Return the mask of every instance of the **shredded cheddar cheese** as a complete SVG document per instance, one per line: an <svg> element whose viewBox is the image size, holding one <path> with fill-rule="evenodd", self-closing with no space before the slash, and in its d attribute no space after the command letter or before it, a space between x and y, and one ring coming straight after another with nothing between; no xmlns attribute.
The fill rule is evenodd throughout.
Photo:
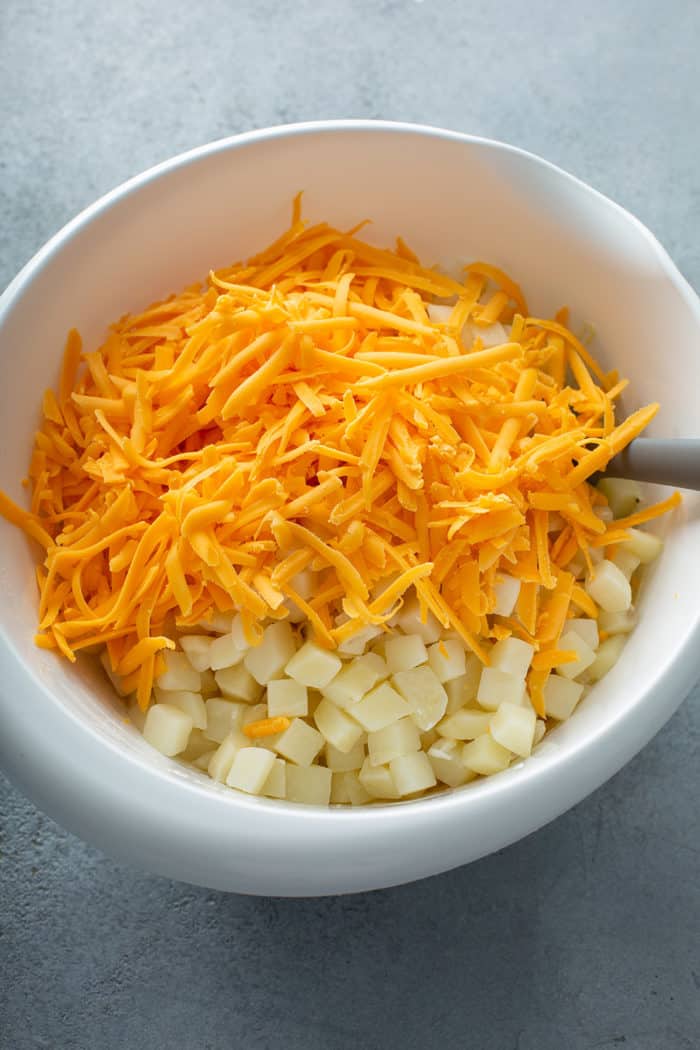
<svg viewBox="0 0 700 1050"><path fill-rule="evenodd" d="M332 649L367 625L385 625L397 612L409 591L487 663L489 641L515 634L539 649L528 678L534 705L543 714L542 689L551 668L574 657L556 648L566 620L577 608L594 617L597 608L566 567L576 553L624 539L624 529L669 509L677 498L609 526L597 517L589 478L646 426L659 406L646 406L616 425L615 400L627 384L601 368L567 326L564 311L553 321L531 317L521 288L494 266L477 261L460 282L421 265L402 241L395 251L378 249L325 224L305 227L296 200L291 228L264 252L113 325L102 347L84 353L76 330L68 338L57 393L47 392L30 466L31 510L24 510L0 493L0 512L46 550L37 574L40 596L38 644L74 660L77 651L106 644L113 669L133 687L144 709L175 633L228 609L241 610L249 639L258 638L262 621L287 617L290 599L305 613L320 644ZM514 617L495 616L495 585L501 571L522 581ZM308 565L320 573L320 591L308 602L295 590L294 576ZM278 717L246 726L250 737L278 732L286 721ZM498 321L508 337L497 345L484 345L482 335ZM450 302L448 321L430 319L436 299Z"/></svg>

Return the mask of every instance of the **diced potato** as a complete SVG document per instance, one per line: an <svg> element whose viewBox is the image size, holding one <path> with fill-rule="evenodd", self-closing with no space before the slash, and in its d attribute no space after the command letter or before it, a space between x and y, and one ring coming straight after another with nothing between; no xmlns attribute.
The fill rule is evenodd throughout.
<svg viewBox="0 0 700 1050"><path fill-rule="evenodd" d="M199 693L184 691L165 691L156 686L155 692L158 703L171 705L185 712L192 720L193 728L201 730L206 729L207 721L206 709L204 701Z"/></svg>
<svg viewBox="0 0 700 1050"><path fill-rule="evenodd" d="M429 749L427 755L437 779L447 785L454 788L462 785L474 778L475 774L465 767L461 759L462 745L455 740L438 739Z"/></svg>
<svg viewBox="0 0 700 1050"><path fill-rule="evenodd" d="M363 728L352 718L329 700L324 698L317 707L314 713L314 720L318 729L329 743L333 745L337 750L347 753L354 747L363 735Z"/></svg>
<svg viewBox="0 0 700 1050"><path fill-rule="evenodd" d="M588 669L588 676L590 680L594 682L598 680L608 673L617 661L624 647L626 640L626 634L618 634L604 640L600 646L595 661Z"/></svg>
<svg viewBox="0 0 700 1050"><path fill-rule="evenodd" d="M247 649L253 644L252 639L249 639L245 630L243 618L239 612L233 618L231 629L231 635L237 648L244 654Z"/></svg>
<svg viewBox="0 0 700 1050"><path fill-rule="evenodd" d="M232 611L223 612L212 610L208 618L199 621L198 626L217 634L226 634L230 633L234 616Z"/></svg>
<svg viewBox="0 0 700 1050"><path fill-rule="evenodd" d="M597 620L586 618L572 618L566 621L565 630L573 630L584 642L591 650L597 650L599 643L599 624ZM559 649L564 646L558 645Z"/></svg>
<svg viewBox="0 0 700 1050"><path fill-rule="evenodd" d="M213 753L212 742L200 731L194 728L189 736L186 749L178 756L183 760L192 763L201 756L206 753Z"/></svg>
<svg viewBox="0 0 700 1050"><path fill-rule="evenodd" d="M164 755L171 757L179 754L185 750L193 724L190 716L178 708L168 704L155 704L148 710L143 729L143 735L145 740Z"/></svg>
<svg viewBox="0 0 700 1050"><path fill-rule="evenodd" d="M527 757L531 752L533 744L536 720L536 715L533 709L528 710L521 706L508 703L503 703L491 718L490 733L494 740L505 748L521 757Z"/></svg>
<svg viewBox="0 0 700 1050"><path fill-rule="evenodd" d="M605 477L598 482L598 489L604 493L615 518L625 517L635 511L641 499L642 491L638 482L626 479L620 479L609 477Z"/></svg>
<svg viewBox="0 0 700 1050"><path fill-rule="evenodd" d="M127 716L129 721L138 732L142 734L147 712L141 710L136 700L128 705L127 712Z"/></svg>
<svg viewBox="0 0 700 1050"><path fill-rule="evenodd" d="M421 749L421 740L418 728L410 717L404 717L384 728L368 734L367 742L370 761L372 765L384 765L400 755L408 754Z"/></svg>
<svg viewBox="0 0 700 1050"><path fill-rule="evenodd" d="M179 643L191 664L197 671L202 672L210 668L210 651L213 640L209 635L184 635L179 638Z"/></svg>
<svg viewBox="0 0 700 1050"><path fill-rule="evenodd" d="M244 661L246 668L259 684L265 685L270 681L281 676L284 669L293 657L296 651L296 643L292 627L286 620L270 624L264 631L262 640L259 645L249 649L245 654ZM314 685L312 681L303 684Z"/></svg>
<svg viewBox="0 0 700 1050"><path fill-rule="evenodd" d="M307 641L292 657L286 664L285 673L299 682L307 686L322 689L329 684L342 668L342 662L336 654L328 650L322 648L314 642Z"/></svg>
<svg viewBox="0 0 700 1050"><path fill-rule="evenodd" d="M215 672L215 681L222 694L231 698L248 702L256 702L262 694L263 689L242 663L235 666L221 669Z"/></svg>
<svg viewBox="0 0 700 1050"><path fill-rule="evenodd" d="M561 664L557 666L557 673L567 678L572 679L576 678L593 663L596 657L595 651L589 647L580 635L574 629L566 629L558 643L558 648L562 650L573 650L579 655L576 661Z"/></svg>
<svg viewBox="0 0 700 1050"><path fill-rule="evenodd" d="M263 786L260 793L267 797L281 799L286 798L286 762L280 758L275 758L273 765Z"/></svg>
<svg viewBox="0 0 700 1050"><path fill-rule="evenodd" d="M421 749L427 752L428 749L438 740L439 736L436 728L431 729L426 731L420 732Z"/></svg>
<svg viewBox="0 0 700 1050"><path fill-rule="evenodd" d="M294 718L290 725L279 737L274 745L275 749L280 755L301 766L309 767L325 743L321 733L300 719Z"/></svg>
<svg viewBox="0 0 700 1050"><path fill-rule="evenodd" d="M205 701L206 721L206 727L202 730L208 739L220 743L232 730L241 726L243 716L247 708L246 704L230 701L221 697L213 697Z"/></svg>
<svg viewBox="0 0 700 1050"><path fill-rule="evenodd" d="M632 595L630 583L621 570L611 561L605 559L596 566L594 575L589 577L586 583L586 590L596 603L607 612L622 612L629 608L632 602Z"/></svg>
<svg viewBox="0 0 700 1050"><path fill-rule="evenodd" d="M200 673L193 668L184 652L164 650L161 654L166 666L165 671L157 678L156 683L162 689L173 691L182 690L186 691L199 692L201 683Z"/></svg>
<svg viewBox="0 0 700 1050"><path fill-rule="evenodd" d="M472 322L468 322L463 333L463 338L466 346L472 346L475 340L479 339L484 349L494 346L501 345L508 341L508 336L504 327L499 321L488 325L478 325Z"/></svg>
<svg viewBox="0 0 700 1050"><path fill-rule="evenodd" d="M483 668L477 693L477 701L481 707L491 711L495 710L504 702L520 704L525 687L523 678L518 675L502 670L497 667L490 666Z"/></svg>
<svg viewBox="0 0 700 1050"><path fill-rule="evenodd" d="M302 766L288 765L286 771L286 796L289 801L316 805L327 806L330 801L332 774L331 770L317 765Z"/></svg>
<svg viewBox="0 0 700 1050"><path fill-rule="evenodd" d="M330 802L331 805L349 805L351 800L347 784L346 772L333 772L331 785Z"/></svg>
<svg viewBox="0 0 700 1050"><path fill-rule="evenodd" d="M241 729L252 723L263 720L268 717L268 712L267 705L263 702L253 705L244 705L241 720ZM260 743L269 743L271 738L267 737Z"/></svg>
<svg viewBox="0 0 700 1050"><path fill-rule="evenodd" d="M190 761L192 765L203 772L207 773L210 762L215 754L215 750L208 750L196 758Z"/></svg>
<svg viewBox="0 0 700 1050"><path fill-rule="evenodd" d="M493 612L497 615L509 617L513 614L520 593L521 581L508 575L504 575L494 583L494 590L496 602Z"/></svg>
<svg viewBox="0 0 700 1050"><path fill-rule="evenodd" d="M431 321L435 324L448 324L454 306L430 303L426 306L426 310Z"/></svg>
<svg viewBox="0 0 700 1050"><path fill-rule="evenodd" d="M430 666L421 666L407 671L399 672L392 677L392 683L408 705L411 715L418 728L425 731L433 728L444 715L447 705L447 692Z"/></svg>
<svg viewBox="0 0 700 1050"><path fill-rule="evenodd" d="M611 559L614 564L619 568L629 581L641 564L641 560L634 554L628 550L623 549L618 546Z"/></svg>
<svg viewBox="0 0 700 1050"><path fill-rule="evenodd" d="M397 800L400 796L392 774L388 766L373 766L367 757L358 775L359 782L372 798Z"/></svg>
<svg viewBox="0 0 700 1050"><path fill-rule="evenodd" d="M621 549L625 550L637 557L643 565L653 561L660 553L663 547L663 542L660 537L641 529L631 528L626 530L628 534L628 538L618 545Z"/></svg>
<svg viewBox="0 0 700 1050"><path fill-rule="evenodd" d="M417 635L406 635L400 634L387 638L385 648L387 665L390 674L400 671L409 670L428 661L428 652L422 639Z"/></svg>
<svg viewBox="0 0 700 1050"><path fill-rule="evenodd" d="M331 743L326 743L325 749L327 766L335 772L348 772L360 769L366 757L366 738L365 733L348 752L343 752L334 747Z"/></svg>
<svg viewBox="0 0 700 1050"><path fill-rule="evenodd" d="M546 722L541 719L537 719L535 729L533 743L533 748L542 740L546 732Z"/></svg>
<svg viewBox="0 0 700 1050"><path fill-rule="evenodd" d="M340 671L323 690L323 694L339 706L348 709L381 680L388 676L388 669L385 661L375 653L367 653L352 660L347 664Z"/></svg>
<svg viewBox="0 0 700 1050"><path fill-rule="evenodd" d="M510 751L497 742L489 735L483 735L464 745L462 752L462 761L466 768L478 774L486 776L494 774L507 768L510 764L512 756Z"/></svg>
<svg viewBox="0 0 700 1050"><path fill-rule="evenodd" d="M360 781L359 776L359 772L346 772L348 773L342 774L345 778L346 789L349 796L351 805L355 806L364 805L372 801L372 797Z"/></svg>
<svg viewBox="0 0 700 1050"><path fill-rule="evenodd" d="M583 693L584 688L582 684L563 677L557 674L551 674L545 683L543 691L545 709L547 716L562 721L568 719L573 712Z"/></svg>
<svg viewBox="0 0 700 1050"><path fill-rule="evenodd" d="M363 627L338 645L337 652L343 656L358 656L363 654L370 643L375 639L383 635L383 628L379 625L372 625L371 624Z"/></svg>
<svg viewBox="0 0 700 1050"><path fill-rule="evenodd" d="M223 783L226 779L236 754L240 748L249 746L249 740L237 729L233 729L221 742L219 747L211 758L208 767L208 774L215 780Z"/></svg>
<svg viewBox="0 0 700 1050"><path fill-rule="evenodd" d="M389 761L389 768L398 792L402 797L426 790L435 786L437 782L436 777L428 757L423 751L399 756Z"/></svg>
<svg viewBox="0 0 700 1050"><path fill-rule="evenodd" d="M381 729L402 717L411 713L411 709L401 695L389 683L384 682L369 692L352 707L352 717L369 732ZM407 675L414 672L402 672Z"/></svg>
<svg viewBox="0 0 700 1050"><path fill-rule="evenodd" d="M495 643L490 653L490 667L523 679L528 671L534 652L533 646L515 637L509 637Z"/></svg>
<svg viewBox="0 0 700 1050"><path fill-rule="evenodd" d="M215 672L223 668L229 668L239 664L245 655L244 651L240 650L237 646L231 634L221 636L211 641L208 655L209 665Z"/></svg>
<svg viewBox="0 0 700 1050"><path fill-rule="evenodd" d="M396 618L396 622L405 635L417 634L427 646L433 643L440 638L443 632L443 628L431 612L427 611L425 623L421 617L420 602L414 593L406 599Z"/></svg>
<svg viewBox="0 0 700 1050"><path fill-rule="evenodd" d="M458 678L466 673L466 656L463 643L455 639L444 639L430 646L428 653L430 666L438 680L442 683Z"/></svg>
<svg viewBox="0 0 700 1050"><path fill-rule="evenodd" d="M446 710L447 715L454 713L462 707L473 702L476 698L483 665L475 654L469 652L466 656L466 668L465 673L444 683L448 698Z"/></svg>
<svg viewBox="0 0 700 1050"><path fill-rule="evenodd" d="M274 679L267 684L267 698L268 716L273 717L285 716L290 717L302 717L308 715L308 691L306 686L292 679Z"/></svg>
<svg viewBox="0 0 700 1050"><path fill-rule="evenodd" d="M630 608L622 612L611 612L601 611L598 622L599 627L601 631L605 631L608 635L623 634L629 634L633 630L637 623L637 614L635 609L632 605Z"/></svg>
<svg viewBox="0 0 700 1050"><path fill-rule="evenodd" d="M455 740L472 740L488 732L493 715L490 711L462 708L439 723L437 729L441 736Z"/></svg>
<svg viewBox="0 0 700 1050"><path fill-rule="evenodd" d="M260 794L274 765L276 757L274 753L262 747L243 747L237 751L226 779L226 785L251 794Z"/></svg>

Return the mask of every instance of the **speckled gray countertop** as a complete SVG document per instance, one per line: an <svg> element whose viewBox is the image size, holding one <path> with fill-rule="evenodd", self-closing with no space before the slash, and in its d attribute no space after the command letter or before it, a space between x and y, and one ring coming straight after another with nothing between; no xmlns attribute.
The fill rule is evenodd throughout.
<svg viewBox="0 0 700 1050"><path fill-rule="evenodd" d="M298 901L243 898L193 888L124 868L66 834L0 779L0 1047L4 1050L147 1050L281 1049L286 1050L438 1050L447 1046L483 1050L693 1050L700 1045L700 843L698 824L700 695L697 689L668 726L636 760L593 796L534 836L470 867L398 889L346 898ZM48 237L83 206L130 175L187 147L255 126L326 117L381 117L426 122L503 139L533 150L574 172L631 209L657 233L691 283L700 288L700 98L696 78L700 17L698 0L616 0L477 3L403 0L153 2L130 0L101 5L79 0L5 0L0 6L0 281L3 285Z"/></svg>

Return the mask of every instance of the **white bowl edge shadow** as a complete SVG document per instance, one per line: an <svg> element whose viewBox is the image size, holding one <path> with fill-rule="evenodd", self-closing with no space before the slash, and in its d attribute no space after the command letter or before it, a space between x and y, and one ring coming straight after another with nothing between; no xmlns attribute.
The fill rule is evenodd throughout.
<svg viewBox="0 0 700 1050"><path fill-rule="evenodd" d="M671 528L674 538L645 582L641 622L618 664L567 724L557 729L534 757L497 777L423 800L356 810L327 810L246 798L181 768L153 752L110 711L104 687L99 705L87 687L71 698L77 684L53 655L31 649L32 622L28 614L22 624L27 643L1 623L0 748L3 768L48 814L109 853L155 872L222 889L292 896L344 892L384 887L443 871L505 846L548 822L601 784L643 747L682 701L698 674L693 652L700 636L697 575L683 566L682 552L698 547L697 499L690 496ZM596 243L609 225L624 243L623 263L636 266L653 283L661 279L666 297L686 310L686 326L700 335L700 303L654 236L633 216L574 177L515 147L431 128L376 122L348 121L297 125L251 132L202 147L168 161L116 188L69 223L36 254L0 298L0 349L7 320L31 294L37 278L45 282L70 247L113 211L127 210L140 193L200 166L245 156L246 150L282 148L304 170L304 142L331 155L346 136L362 138L365 150L382 141L379 156L386 167L394 147L413 149L419 143L444 157L457 149L490 166L491 182L509 178L546 198L548 210L537 212L537 232L546 227L553 202L557 225L570 207L595 227L582 229L579 237ZM30 565L25 542L3 523L0 582L8 584L11 564ZM18 441L15 464L0 477L0 486L17 493L17 476L25 472ZM8 593L22 613L32 612L34 603L16 578ZM649 613L651 603L677 603L676 615L667 627ZM687 407L663 422L667 436L691 425ZM297 188L288 181L275 199L275 223ZM639 675L644 654L660 652L652 669ZM544 276L539 298L560 294ZM491 261L509 262L507 241ZM412 241L408 220L392 229ZM528 275L511 268L529 292ZM311 218L333 218L315 210ZM102 324L116 314L102 313Z"/></svg>

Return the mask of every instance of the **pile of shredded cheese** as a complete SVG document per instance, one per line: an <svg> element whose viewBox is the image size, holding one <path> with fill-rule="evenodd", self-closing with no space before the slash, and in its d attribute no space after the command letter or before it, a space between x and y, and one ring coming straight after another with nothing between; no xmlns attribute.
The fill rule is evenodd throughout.
<svg viewBox="0 0 700 1050"><path fill-rule="evenodd" d="M319 643L332 649L368 624L387 623L412 587L426 609L487 663L488 640L515 635L538 647L528 683L535 708L543 714L542 686L561 655L555 648L567 616L578 610L595 618L596 606L566 566L576 554L624 540L626 529L674 506L678 497L622 521L606 524L594 511L605 498L586 481L647 426L659 406L644 407L616 426L615 403L627 382L603 370L566 326L566 310L553 321L531 317L519 286L494 266L474 262L459 281L422 266L401 240L394 251L380 250L325 224L304 226L297 198L291 228L264 252L137 314L121 318L100 348L83 353L77 331L69 334L58 392L47 391L29 473L33 494L29 513L0 494L0 511L46 548L37 572L40 604L38 644L74 659L78 651L106 645L112 666L146 709L163 658L178 633L219 611L240 609L251 642L266 620L287 617L289 599L304 612ZM494 584L501 570L522 581L516 617L496 617ZM294 590L293 577L307 566L322 573L320 590L307 601ZM508 328L507 341L485 346L481 337L497 322Z"/></svg>

